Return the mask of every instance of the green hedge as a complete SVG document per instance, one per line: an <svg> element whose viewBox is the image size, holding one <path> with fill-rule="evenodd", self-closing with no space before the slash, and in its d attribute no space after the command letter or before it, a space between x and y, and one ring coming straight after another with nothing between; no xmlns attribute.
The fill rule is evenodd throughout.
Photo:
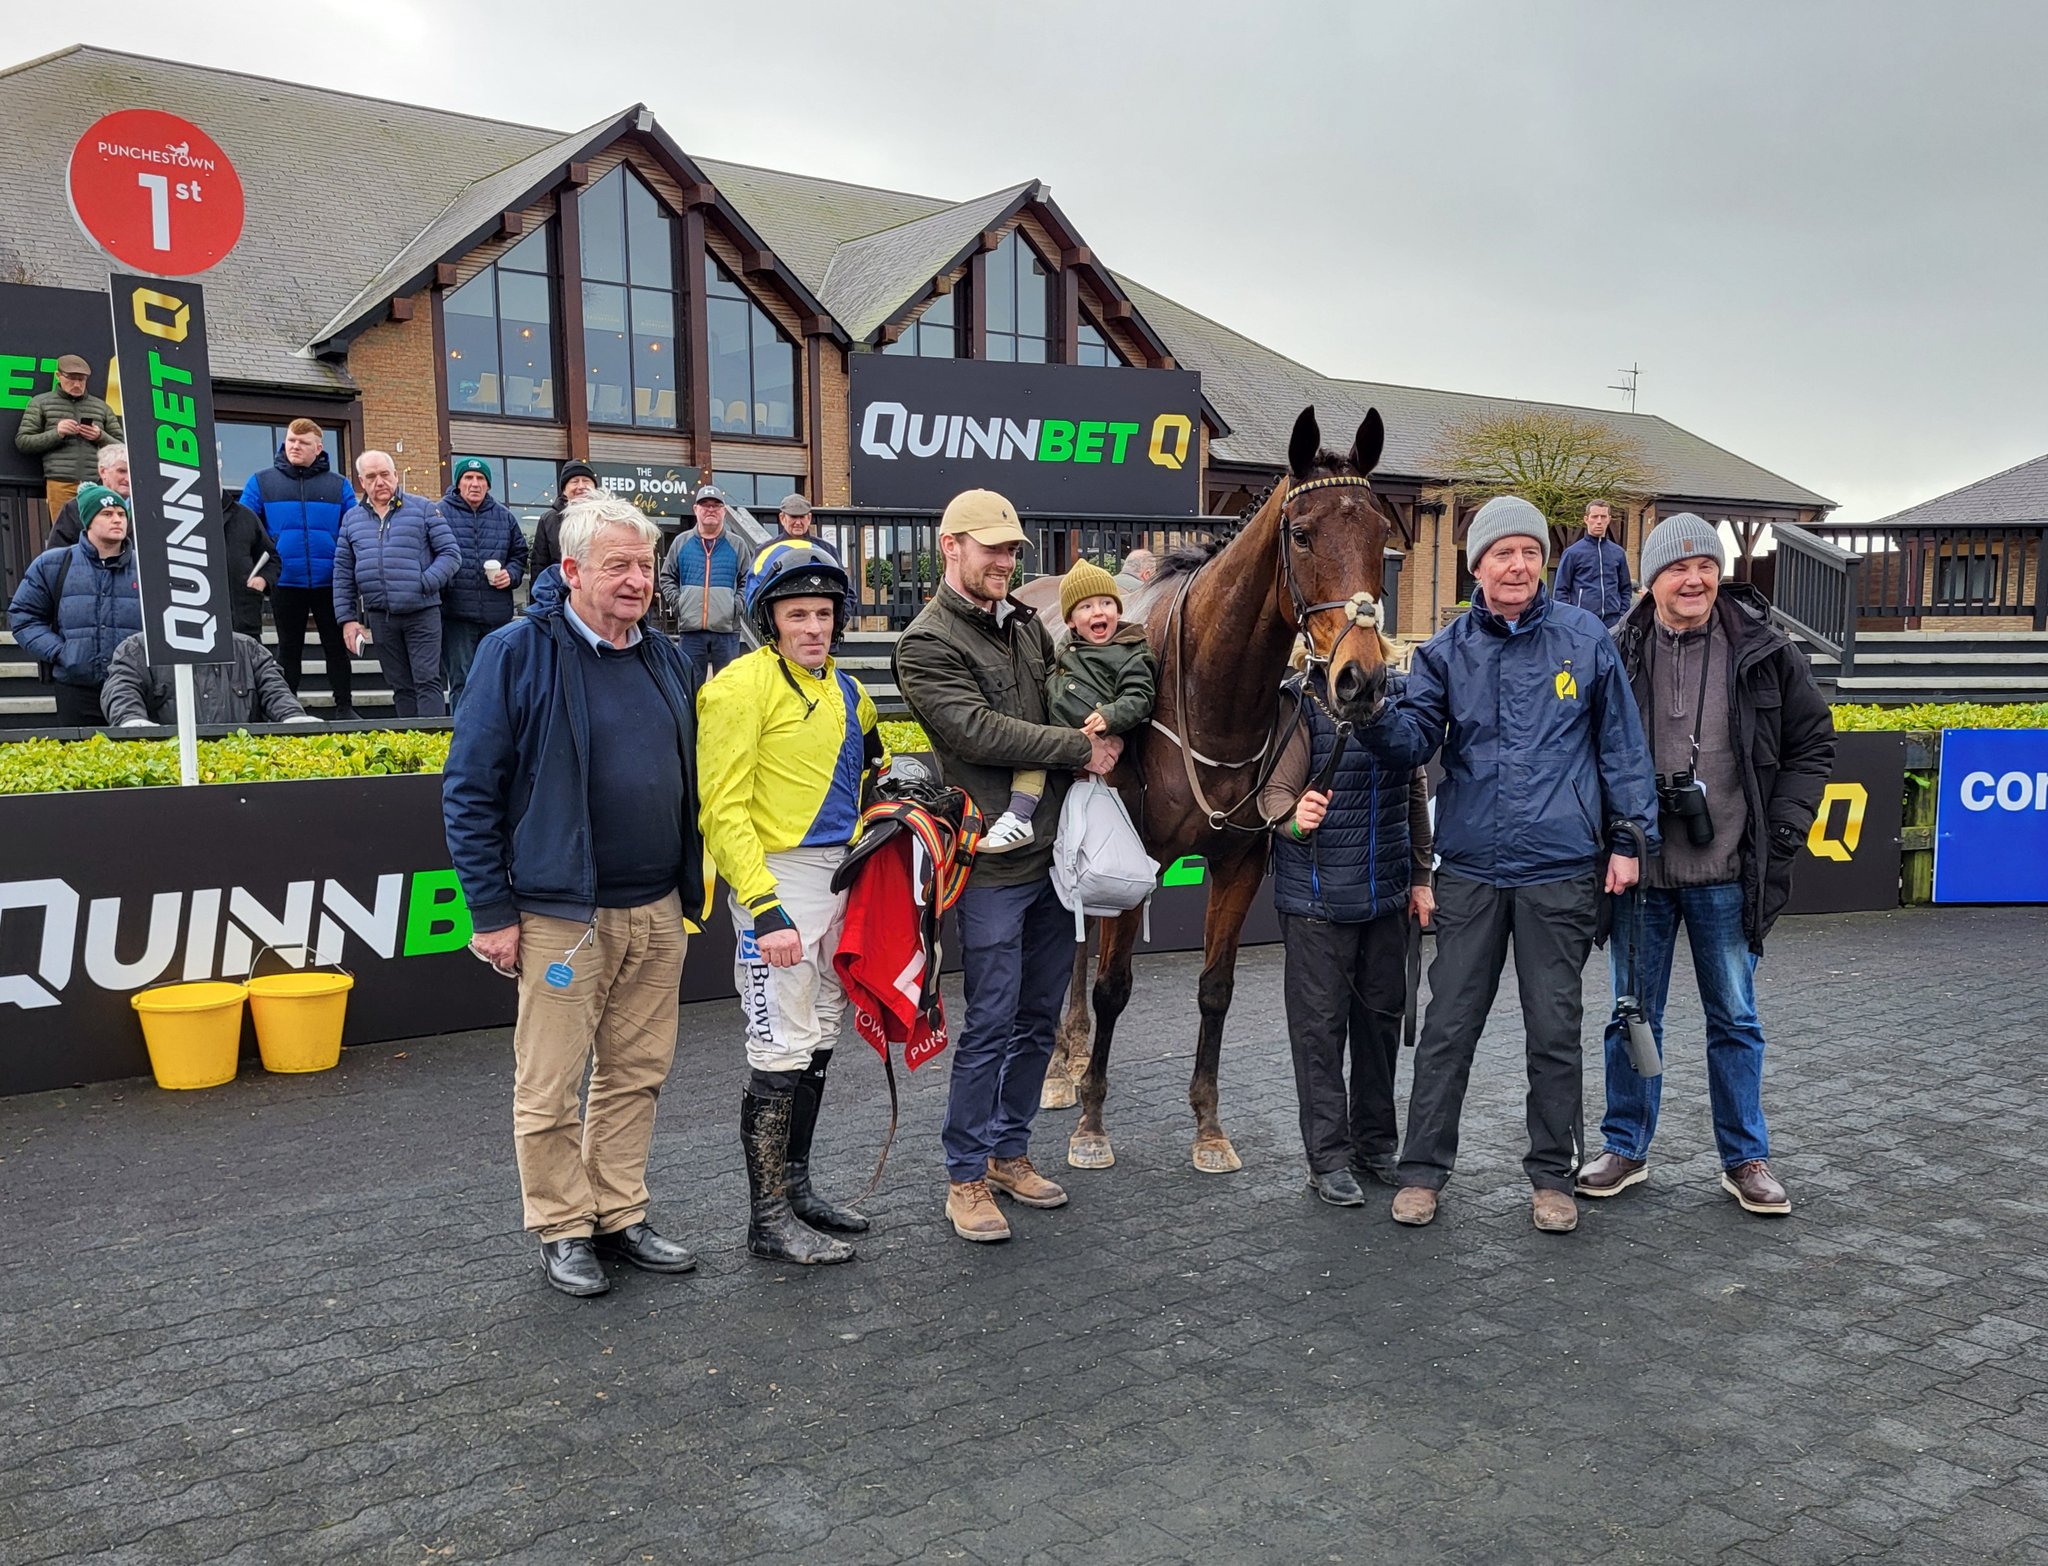
<svg viewBox="0 0 2048 1566"><path fill-rule="evenodd" d="M1837 729L1845 732L1896 731L1931 731L1986 728L2023 729L2048 727L2048 703L2000 705L1952 703L1889 707L1842 704L1833 708Z"/></svg>
<svg viewBox="0 0 2048 1566"><path fill-rule="evenodd" d="M308 778L345 777L440 772L445 762L451 735L446 730L293 734L254 736L244 733L198 742L200 780L210 783L241 783ZM82 742L39 739L0 744L0 794L13 794L168 785L180 782L176 741L118 741L96 736Z"/></svg>
<svg viewBox="0 0 2048 1566"><path fill-rule="evenodd" d="M447 731L374 731L333 734L314 731L303 734L252 736L245 733L199 743L200 779L210 783L244 783L290 779L432 773L444 767L450 736ZM0 742L0 795L165 785L179 782L175 741L116 741L99 736L81 742L46 740ZM1951 728L2048 728L2048 704L2005 705L1945 704L1892 708L1840 705L1832 709L1841 731L1933 731ZM882 724L884 740L893 753L928 750L931 744L919 724L891 719Z"/></svg>

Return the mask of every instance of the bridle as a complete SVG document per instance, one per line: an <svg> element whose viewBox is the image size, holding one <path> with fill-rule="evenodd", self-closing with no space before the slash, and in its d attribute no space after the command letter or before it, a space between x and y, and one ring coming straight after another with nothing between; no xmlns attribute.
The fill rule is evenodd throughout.
<svg viewBox="0 0 2048 1566"><path fill-rule="evenodd" d="M1371 593L1358 592L1346 600L1308 603L1296 577L1291 550L1291 522L1286 509L1297 497L1318 490L1342 487L1372 489L1367 477L1335 476L1306 481L1287 490L1282 499L1278 545L1282 577L1291 603L1295 627L1306 645L1306 664L1310 672L1329 668L1344 640L1357 629L1378 630L1381 619L1379 603ZM1313 615L1342 611L1346 621L1325 655L1316 654L1309 624Z"/></svg>
<svg viewBox="0 0 2048 1566"><path fill-rule="evenodd" d="M1330 487L1372 488L1365 477L1335 476L1304 481L1283 493L1276 532L1281 579L1287 591L1293 626L1306 650L1303 674L1282 684L1294 700L1283 729L1276 716L1258 753L1239 761L1221 761L1201 754L1185 739L1154 718L1148 725L1172 740L1181 753L1191 797L1213 831L1268 832L1288 818L1291 810L1248 826L1232 819L1260 797L1309 701L1313 701L1348 734L1351 725L1338 719L1314 691L1311 676L1329 667L1343 641L1355 629L1368 628L1376 632L1380 623L1379 601L1370 593L1358 592L1348 599L1311 603L1299 584L1291 557L1292 521L1286 509L1298 496ZM1195 582L1216 556L1183 577L1169 610L1163 643L1171 645L1175 655L1175 712L1184 726L1187 714L1185 636L1185 603ZM1211 805L1201 785L1196 763L1227 771L1259 766L1250 791L1234 805L1224 810ZM1317 655L1309 626L1313 615L1342 611L1346 622L1325 655Z"/></svg>

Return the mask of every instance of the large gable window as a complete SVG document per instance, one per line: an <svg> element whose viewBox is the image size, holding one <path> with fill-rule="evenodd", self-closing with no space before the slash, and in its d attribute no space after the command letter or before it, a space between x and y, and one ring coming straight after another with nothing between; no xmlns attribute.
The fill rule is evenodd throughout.
<svg viewBox="0 0 2048 1566"><path fill-rule="evenodd" d="M985 266L985 326L987 360L1044 363L1052 359L1050 335L1052 281L1045 264L1017 230L1012 231L988 257Z"/></svg>
<svg viewBox="0 0 2048 1566"><path fill-rule="evenodd" d="M959 357L955 295L949 293L937 297L927 306L919 317L907 325L899 338L883 347L882 352L890 355L942 358Z"/></svg>
<svg viewBox="0 0 2048 1566"><path fill-rule="evenodd" d="M579 200L587 410L594 423L674 429L678 427L682 375L677 353L676 223L637 175L621 164L586 189Z"/></svg>
<svg viewBox="0 0 2048 1566"><path fill-rule="evenodd" d="M1128 364L1114 344L1091 322L1084 319L1078 326L1075 362L1079 365L1101 367L1122 367Z"/></svg>
<svg viewBox="0 0 2048 1566"><path fill-rule="evenodd" d="M732 276L713 257L705 257L706 310L708 333L711 418L712 431L775 437L795 437L796 347L782 335L772 318L751 301Z"/></svg>
<svg viewBox="0 0 2048 1566"><path fill-rule="evenodd" d="M543 227L525 238L442 301L448 400L452 412L549 419L555 416L550 227Z"/></svg>

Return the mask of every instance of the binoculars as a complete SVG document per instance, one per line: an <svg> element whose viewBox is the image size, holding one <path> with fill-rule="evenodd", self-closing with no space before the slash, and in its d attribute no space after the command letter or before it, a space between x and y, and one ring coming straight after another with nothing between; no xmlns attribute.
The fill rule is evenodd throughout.
<svg viewBox="0 0 2048 1566"><path fill-rule="evenodd" d="M1704 847L1713 841L1715 830L1704 786L1692 768L1680 772L1656 775L1655 784L1661 813L1682 823L1687 840L1693 847Z"/></svg>

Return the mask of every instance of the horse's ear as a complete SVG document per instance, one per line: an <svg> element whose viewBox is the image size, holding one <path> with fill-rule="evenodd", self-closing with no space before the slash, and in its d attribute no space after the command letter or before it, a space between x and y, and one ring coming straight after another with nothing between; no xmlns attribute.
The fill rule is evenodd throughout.
<svg viewBox="0 0 2048 1566"><path fill-rule="evenodd" d="M1297 479L1305 479L1312 473L1316 455L1321 445L1321 436L1313 405L1303 409L1295 422L1288 447L1288 455L1291 474Z"/></svg>
<svg viewBox="0 0 2048 1566"><path fill-rule="evenodd" d="M1350 459L1355 471L1362 476L1371 474L1377 466L1383 450L1385 433L1383 421L1375 408L1369 410L1357 431L1351 448Z"/></svg>

